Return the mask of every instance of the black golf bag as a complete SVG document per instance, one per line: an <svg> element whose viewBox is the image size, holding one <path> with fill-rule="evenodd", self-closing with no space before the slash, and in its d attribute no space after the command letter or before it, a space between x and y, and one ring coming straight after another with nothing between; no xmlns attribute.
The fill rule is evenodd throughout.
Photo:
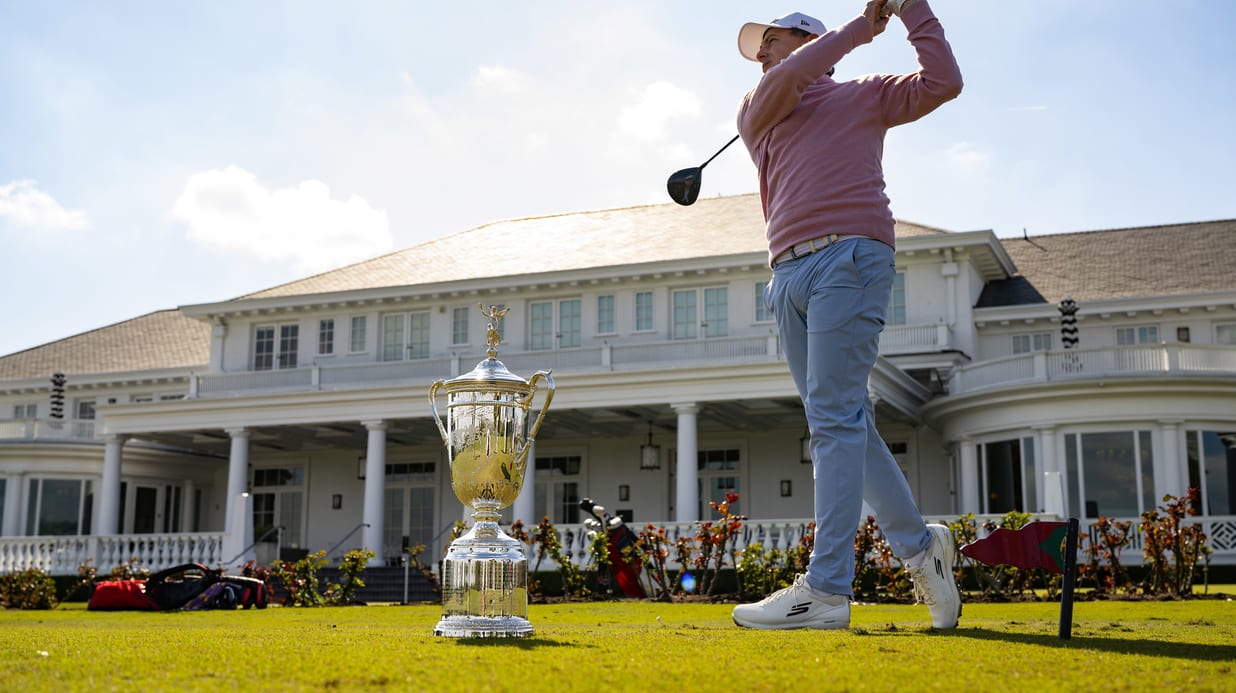
<svg viewBox="0 0 1236 693"><path fill-rule="evenodd" d="M621 517L609 515L603 506L597 504L590 499L584 498L579 501L580 508L592 516L585 519L583 524L591 532L605 532L608 538L608 552L610 560L610 573L624 596L644 598L646 594L639 580L642 564L637 556L626 556L626 550L636 544L637 536L625 523Z"/></svg>

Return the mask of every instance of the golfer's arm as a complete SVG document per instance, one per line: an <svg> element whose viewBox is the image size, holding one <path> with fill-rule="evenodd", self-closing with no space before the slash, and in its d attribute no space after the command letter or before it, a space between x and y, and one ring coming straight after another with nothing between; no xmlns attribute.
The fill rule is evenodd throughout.
<svg viewBox="0 0 1236 693"><path fill-rule="evenodd" d="M926 0L915 0L902 7L901 17L909 32L908 37L916 52L920 68L918 72L906 75L888 76L884 85L881 104L884 120L890 127L916 120L959 95L963 85L961 73L943 29Z"/></svg>
<svg viewBox="0 0 1236 693"><path fill-rule="evenodd" d="M753 142L790 114L799 102L803 91L823 76L855 47L871 41L873 37L870 24L865 17L860 16L804 45L765 73L755 88L745 98L739 112L738 129L745 142Z"/></svg>

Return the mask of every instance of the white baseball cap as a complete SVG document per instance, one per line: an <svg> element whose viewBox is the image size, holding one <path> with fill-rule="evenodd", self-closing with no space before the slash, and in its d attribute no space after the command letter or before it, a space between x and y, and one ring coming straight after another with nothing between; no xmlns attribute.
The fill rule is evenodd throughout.
<svg viewBox="0 0 1236 693"><path fill-rule="evenodd" d="M758 62L757 55L763 41L764 33L770 28L799 29L805 31L810 34L823 35L827 30L821 21L800 12L793 12L765 23L750 22L743 25L739 32L738 41L739 50L742 56L749 60Z"/></svg>

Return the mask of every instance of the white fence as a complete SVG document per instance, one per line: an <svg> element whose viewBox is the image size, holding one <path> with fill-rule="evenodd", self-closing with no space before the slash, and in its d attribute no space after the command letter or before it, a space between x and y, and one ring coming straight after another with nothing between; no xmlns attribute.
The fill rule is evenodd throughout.
<svg viewBox="0 0 1236 693"><path fill-rule="evenodd" d="M152 572L189 562L197 562L214 567L233 557L223 555L224 533L207 533L148 534L113 536L16 537L0 538L0 575L30 568L39 569L50 575L76 575L83 564L89 561L103 575L115 567L134 560L140 567Z"/></svg>
<svg viewBox="0 0 1236 693"><path fill-rule="evenodd" d="M760 542L766 550L785 550L798 544L808 527L809 521L801 519L776 519L772 520L745 520L733 548L740 552L753 543ZM1211 564L1236 565L1236 516L1213 516L1207 518L1195 517L1184 519L1185 524L1202 524L1212 552ZM563 554L576 564L583 565L591 561L588 551L589 537L582 524L556 525ZM1143 562L1143 542L1138 526L1139 518L1125 518L1121 521L1132 521L1133 536L1130 546L1124 549L1120 558L1123 565L1137 565ZM678 523L653 523L658 527L665 527L668 542L672 545L680 537L694 537L699 527L699 522ZM1094 520L1086 519L1080 522L1079 535L1090 538L1079 549L1079 563L1086 558L1081 550L1086 544L1095 540L1097 534L1092 527ZM999 523L1003 515L981 515L975 517L981 534L983 524L989 520ZM956 521L956 516L927 518L928 522L947 524ZM546 556L540 565L539 570L554 570L558 565ZM536 568L537 559L535 549L531 549L529 570ZM673 569L678 567L671 550L669 564ZM645 526L636 524L631 527L637 533ZM1044 516L1036 519L1059 520L1054 516Z"/></svg>
<svg viewBox="0 0 1236 693"><path fill-rule="evenodd" d="M1236 375L1236 348L1224 345L1161 344L1042 352L1025 354L982 362L953 369L949 381L949 394L957 394L990 388L1029 383L1120 376L1171 375Z"/></svg>

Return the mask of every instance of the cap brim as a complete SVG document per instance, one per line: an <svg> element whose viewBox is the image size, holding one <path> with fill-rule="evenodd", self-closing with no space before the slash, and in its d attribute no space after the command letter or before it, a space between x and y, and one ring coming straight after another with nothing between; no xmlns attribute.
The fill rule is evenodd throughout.
<svg viewBox="0 0 1236 693"><path fill-rule="evenodd" d="M764 32L776 25L756 22L748 22L741 27L738 37L738 46L740 54L750 61L759 62L757 56L763 41Z"/></svg>

